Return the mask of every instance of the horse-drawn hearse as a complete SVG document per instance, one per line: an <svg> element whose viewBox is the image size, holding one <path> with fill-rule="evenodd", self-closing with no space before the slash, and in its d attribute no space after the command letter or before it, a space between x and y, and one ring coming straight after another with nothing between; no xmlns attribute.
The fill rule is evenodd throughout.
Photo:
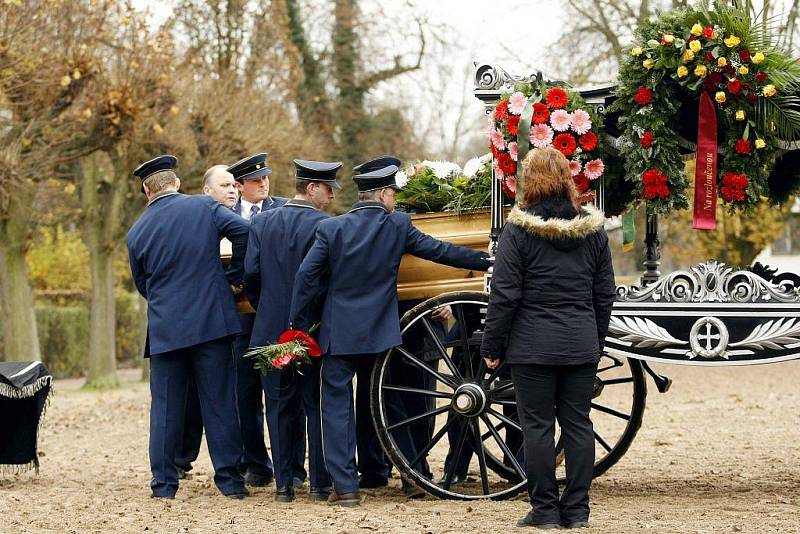
<svg viewBox="0 0 800 534"><path fill-rule="evenodd" d="M432 495L452 499L507 499L524 490L526 481L521 435L512 383L505 368L488 369L479 354L482 327L487 307L491 273L487 275L441 266L409 256L402 261L397 285L400 301L417 303L400 319L404 343L380 357L374 367L371 386L373 422L384 450L401 474ZM595 477L601 475L624 456L642 423L650 377L659 392L667 392L672 381L651 369L650 362L708 366L747 365L783 361L800 357L800 277L789 274L777 276L767 268L738 270L713 260L662 276L658 271L659 261L657 213L647 214L645 271L638 287L619 286L605 348L596 375L591 415L596 443ZM492 180L491 208L464 213L413 214L414 223L420 230L453 243L493 252L503 226L505 209L499 180ZM474 93L485 105L488 116L503 94L520 82L543 81L540 71L528 77L513 76L497 66L476 64ZM599 116L606 113L616 97L614 85L578 91ZM608 120L604 133L612 151L621 132ZM454 317L445 325L431 317L442 306L450 306ZM680 150L687 155L696 149L695 140L681 138ZM563 479L563 449L557 433L557 462ZM594 202L602 206L605 191L600 186Z"/></svg>

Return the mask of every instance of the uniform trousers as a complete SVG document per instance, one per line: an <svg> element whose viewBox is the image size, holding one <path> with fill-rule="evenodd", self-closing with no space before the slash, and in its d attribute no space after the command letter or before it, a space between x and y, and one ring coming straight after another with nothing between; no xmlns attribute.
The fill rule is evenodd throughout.
<svg viewBox="0 0 800 534"><path fill-rule="evenodd" d="M589 415L597 363L576 365L554 365L514 364L510 365L524 440L525 460L529 492L534 516L533 523L569 523L589 520L589 489L592 481L595 452L593 428ZM555 424L556 418L560 426L564 447L566 467L566 485L560 497L555 474Z"/></svg>
<svg viewBox="0 0 800 534"><path fill-rule="evenodd" d="M173 497L178 489L178 475L175 458L181 442L186 404L188 381L191 373L195 377L203 420L206 427L208 448L215 471L214 478L216 485L225 494L244 492L244 481L237 468L242 447L239 420L231 415L236 413L235 377L234 358L230 338L221 338L178 350L154 355L150 359L151 372L150 381L151 398L149 451L152 476L151 486L153 495L161 497Z"/></svg>
<svg viewBox="0 0 800 534"><path fill-rule="evenodd" d="M260 372L253 367L253 359L243 357L248 350L250 333L235 336L234 349L236 357L237 400L239 417L241 422L242 439L243 445L239 468L242 473L249 473L264 477L273 477L273 465L266 447L264 431L264 412L263 393Z"/></svg>
<svg viewBox="0 0 800 534"><path fill-rule="evenodd" d="M374 355L369 358L360 358L356 366L357 372L356 395L355 399L356 411L356 435L358 462L357 467L360 474L372 478L383 478L387 479L390 475L390 465L381 446L376 434L371 414L371 378L374 365L376 359Z"/></svg>
<svg viewBox="0 0 800 534"><path fill-rule="evenodd" d="M193 374L190 374L187 389L186 411L185 412L182 439L175 460L176 466L186 472L191 471L193 462L198 458L202 440L203 432L203 424L197 387Z"/></svg>
<svg viewBox="0 0 800 534"><path fill-rule="evenodd" d="M320 364L316 362L312 365L305 365L300 369L270 370L267 374L262 376L262 384L267 397L266 415L274 464L276 484L278 488L291 486L294 478L299 478L297 470L297 452L299 448L305 453L305 432L303 427L308 424L308 441L310 485L315 488L325 488L331 485L330 478L325 467L322 446L322 433L320 415ZM297 415L298 407L302 413L302 418Z"/></svg>
<svg viewBox="0 0 800 534"><path fill-rule="evenodd" d="M356 417L353 393L353 380L359 367L372 366L378 354L371 353L351 355L325 355L322 359L321 382L321 393L320 397L323 435L323 448L326 467L331 477L334 489L339 494L354 493L360 491L356 461ZM371 434L375 434L373 425Z"/></svg>

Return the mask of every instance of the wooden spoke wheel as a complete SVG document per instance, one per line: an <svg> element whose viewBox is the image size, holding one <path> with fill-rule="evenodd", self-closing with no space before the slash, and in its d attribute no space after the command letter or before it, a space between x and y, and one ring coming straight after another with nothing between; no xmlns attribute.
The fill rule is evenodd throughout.
<svg viewBox="0 0 800 534"><path fill-rule="evenodd" d="M454 292L427 300L406 313L401 320L402 344L381 356L373 369L371 389L372 414L378 437L387 455L403 476L434 496L451 499L507 499L525 489L526 480L522 435L516 408L515 394L507 365L491 370L486 367L479 350L489 295L481 292ZM592 413L597 447L595 476L604 472L625 453L641 423L646 392L643 370L639 362L604 357L599 366ZM448 305L453 317L444 319L437 314ZM557 434L556 452L563 459L563 443ZM562 461L557 475L563 479Z"/></svg>

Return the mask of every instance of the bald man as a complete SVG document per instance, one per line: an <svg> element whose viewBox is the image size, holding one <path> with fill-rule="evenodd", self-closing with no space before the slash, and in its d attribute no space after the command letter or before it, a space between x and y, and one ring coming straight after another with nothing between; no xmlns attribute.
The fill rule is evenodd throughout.
<svg viewBox="0 0 800 534"><path fill-rule="evenodd" d="M215 165L208 169L204 175L203 184L203 194L212 197L220 203L231 209L238 201L238 192L237 183L231 173L227 171L227 165Z"/></svg>

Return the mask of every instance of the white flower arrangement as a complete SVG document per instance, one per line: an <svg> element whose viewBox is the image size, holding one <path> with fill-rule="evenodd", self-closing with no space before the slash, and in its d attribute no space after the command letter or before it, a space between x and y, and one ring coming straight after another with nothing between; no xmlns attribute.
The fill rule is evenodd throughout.
<svg viewBox="0 0 800 534"><path fill-rule="evenodd" d="M436 161L424 160L422 165L431 169L438 178L445 179L453 174L458 175L462 173L460 166L455 163L447 161Z"/></svg>
<svg viewBox="0 0 800 534"><path fill-rule="evenodd" d="M482 156L470 159L463 167L463 174L468 177L475 177L477 173L481 170L486 163L491 160L491 153L488 153Z"/></svg>

